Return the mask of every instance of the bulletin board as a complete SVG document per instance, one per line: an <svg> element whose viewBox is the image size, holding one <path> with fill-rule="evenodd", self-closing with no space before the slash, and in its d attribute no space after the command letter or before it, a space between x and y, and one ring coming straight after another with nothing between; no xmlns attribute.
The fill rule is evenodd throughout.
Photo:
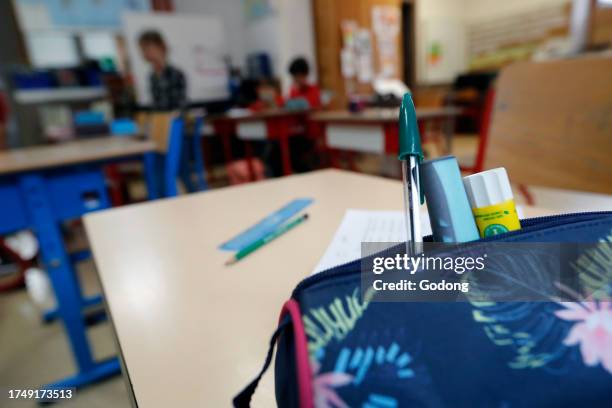
<svg viewBox="0 0 612 408"><path fill-rule="evenodd" d="M138 103L145 105L151 104L151 96L149 88L149 80L151 69L141 55L138 42L139 35L146 30L156 30L161 33L168 47L170 64L182 70L187 79L187 95L190 102L204 102L214 100L225 99L229 97L227 69L223 58L228 54L224 37L224 28L222 22L214 17L202 15L193 16L189 15L158 13L124 13L123 18L123 29L135 84Z"/></svg>

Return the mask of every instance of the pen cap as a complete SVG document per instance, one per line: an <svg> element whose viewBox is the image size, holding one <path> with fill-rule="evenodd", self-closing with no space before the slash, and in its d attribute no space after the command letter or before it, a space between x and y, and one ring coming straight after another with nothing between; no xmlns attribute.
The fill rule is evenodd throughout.
<svg viewBox="0 0 612 408"><path fill-rule="evenodd" d="M513 199L513 194L507 173L505 168L501 167L474 174L463 178L464 185L472 208L481 208L507 201Z"/></svg>
<svg viewBox="0 0 612 408"><path fill-rule="evenodd" d="M423 158L423 153L421 145L419 129L416 116L416 110L410 93L406 93L403 97L400 108L399 121L399 149L398 160L406 160L410 156L418 157L419 163Z"/></svg>
<svg viewBox="0 0 612 408"><path fill-rule="evenodd" d="M424 157L421 145L419 129L416 115L416 111L410 92L404 94L400 107L399 120L399 150L398 159L402 161L409 161L411 157L416 158L416 163L421 163ZM420 190L420 203L423 204L425 199L422 187Z"/></svg>
<svg viewBox="0 0 612 408"><path fill-rule="evenodd" d="M450 242L457 243L473 241L479 239L479 234L465 190L456 158L452 155L441 158L425 161L420 165L420 176L426 199L434 241L439 242Z"/></svg>

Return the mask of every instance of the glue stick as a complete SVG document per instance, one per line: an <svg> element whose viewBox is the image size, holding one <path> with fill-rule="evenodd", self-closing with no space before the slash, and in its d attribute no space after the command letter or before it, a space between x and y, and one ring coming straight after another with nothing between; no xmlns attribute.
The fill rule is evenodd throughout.
<svg viewBox="0 0 612 408"><path fill-rule="evenodd" d="M465 188L480 235L483 238L511 231L518 230L521 228L520 222L518 217L509 180L505 168L502 167L485 171L472 175L463 178Z"/></svg>

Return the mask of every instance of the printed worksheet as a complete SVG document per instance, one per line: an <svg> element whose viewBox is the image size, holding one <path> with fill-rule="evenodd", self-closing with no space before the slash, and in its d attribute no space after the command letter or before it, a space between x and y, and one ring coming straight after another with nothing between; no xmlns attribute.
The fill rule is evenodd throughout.
<svg viewBox="0 0 612 408"><path fill-rule="evenodd" d="M353 209L348 209L345 214L341 223L325 253L312 274L361 258L361 242L402 242L406 240L406 231L403 211L377 211ZM424 209L421 213L421 224L423 237L432 233L427 213Z"/></svg>

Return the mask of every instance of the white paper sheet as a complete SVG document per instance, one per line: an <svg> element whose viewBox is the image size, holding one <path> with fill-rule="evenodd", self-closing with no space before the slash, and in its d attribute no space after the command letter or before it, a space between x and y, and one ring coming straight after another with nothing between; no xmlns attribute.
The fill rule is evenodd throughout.
<svg viewBox="0 0 612 408"><path fill-rule="evenodd" d="M361 242L402 242L406 240L406 234L403 211L377 211L348 209L329 246L312 274L361 258ZM432 233L426 211L421 211L421 218L422 232L424 236Z"/></svg>
<svg viewBox="0 0 612 408"><path fill-rule="evenodd" d="M352 209L347 209L342 221L325 253L312 273L313 275L328 269L361 258L361 242L402 242L406 240L406 234L403 211L379 211ZM432 233L428 215L425 206L421 212L421 219L422 235L426 236ZM517 211L520 219L524 218L524 208L518 204Z"/></svg>

